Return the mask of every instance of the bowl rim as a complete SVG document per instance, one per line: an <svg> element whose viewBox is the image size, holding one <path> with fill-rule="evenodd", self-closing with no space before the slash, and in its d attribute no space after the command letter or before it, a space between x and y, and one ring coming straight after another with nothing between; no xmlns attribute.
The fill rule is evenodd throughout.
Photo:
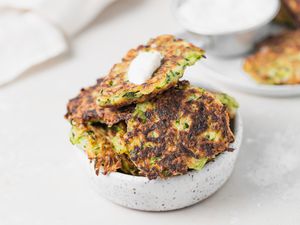
<svg viewBox="0 0 300 225"><path fill-rule="evenodd" d="M166 182L171 180L193 175L204 172L204 168L211 170L210 169L214 164L221 160L229 154L234 154L234 153L238 154L242 141L243 127L242 119L238 108L235 118L233 120L235 141L228 146L235 149L234 150L233 152L223 152L212 161L208 163L200 170L199 171L195 170L189 171L188 173L181 175L170 177L166 179L156 178L158 179L150 180L144 176L136 176L119 172L109 172L111 173L105 175L101 173L97 175L94 173L97 179L99 176L104 177L116 179L128 180L132 181L136 183L159 182ZM214 90L214 87L209 89Z"/></svg>
<svg viewBox="0 0 300 225"><path fill-rule="evenodd" d="M205 32L200 32L195 28L194 28L187 23L183 21L176 9L176 6L180 0L174 0L172 1L171 2L171 11L177 22L186 30L195 34L202 36L213 36L217 37L225 35L236 35L253 31L255 31L269 24L276 16L278 14L281 7L281 2L278 0L276 0L277 3L273 13L270 17L265 18L265 20L264 20L258 24L254 25L255 26L246 27L243 29L238 30L234 30L219 32L209 32L203 33Z"/></svg>

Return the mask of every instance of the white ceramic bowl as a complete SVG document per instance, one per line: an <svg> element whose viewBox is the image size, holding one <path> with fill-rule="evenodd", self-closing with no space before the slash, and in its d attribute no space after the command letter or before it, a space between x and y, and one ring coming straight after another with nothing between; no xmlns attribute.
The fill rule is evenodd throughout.
<svg viewBox="0 0 300 225"><path fill-rule="evenodd" d="M173 177L163 180L162 179L150 180L148 178L123 174L118 172L114 172L107 175L100 174L97 176L94 171L93 166L88 160L83 151L75 151L80 154L79 157L87 171L97 192L105 198L117 204L134 209L148 211L168 211L183 208L199 202L210 196L218 190L228 179L232 172L238 155L242 137L242 124L240 116L238 112L234 122L235 142L229 146L235 149L233 152L226 152L218 156L213 162L209 162L201 171L192 171L184 175Z"/></svg>

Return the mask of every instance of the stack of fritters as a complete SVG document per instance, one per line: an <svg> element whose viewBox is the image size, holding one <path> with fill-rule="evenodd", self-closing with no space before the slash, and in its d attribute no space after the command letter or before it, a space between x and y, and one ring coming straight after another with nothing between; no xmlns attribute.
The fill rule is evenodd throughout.
<svg viewBox="0 0 300 225"><path fill-rule="evenodd" d="M219 154L225 151L231 151L229 144L234 141L234 136L230 128L230 114L233 118L237 105L235 101L227 95L211 93L203 89L191 86L188 81L179 81L183 74L186 67L192 65L199 59L204 56L203 50L170 35L163 35L151 40L144 46L140 46L136 49L130 50L121 62L115 65L107 76L98 80L96 85L82 90L79 95L68 103L66 118L72 123L71 142L81 147L87 154L90 160L94 162L96 173L100 171L104 173L119 171L128 174L146 176L150 179L161 178L184 174L191 169L201 169L208 161L213 159ZM162 64L144 84L138 85L130 83L127 79L127 71L130 63L139 52L151 50L159 51L163 56Z"/></svg>
<svg viewBox="0 0 300 225"><path fill-rule="evenodd" d="M244 66L244 70L252 76L258 83L273 84L300 84L300 30L292 30L290 31L286 31L278 35L270 37L263 41L257 45L257 49L254 54L250 55L245 61Z"/></svg>

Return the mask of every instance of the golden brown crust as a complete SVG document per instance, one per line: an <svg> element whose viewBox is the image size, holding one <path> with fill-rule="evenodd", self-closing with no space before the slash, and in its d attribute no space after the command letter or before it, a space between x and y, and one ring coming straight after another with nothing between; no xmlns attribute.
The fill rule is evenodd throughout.
<svg viewBox="0 0 300 225"><path fill-rule="evenodd" d="M178 87L174 87L146 103L138 104L132 118L128 120L127 127L128 132L125 136L125 140L128 145L131 159L141 171L141 175L147 176L150 179L161 178L183 174L187 172L190 167L190 163L196 160L205 158L209 159L213 158L218 154L227 150L231 150L228 145L234 141L234 137L229 126L229 116L225 106L212 94L202 89L189 86L187 82L180 82Z"/></svg>
<svg viewBox="0 0 300 225"><path fill-rule="evenodd" d="M81 149L85 151L90 161L94 163L95 172L97 175L100 171L105 174L116 171L122 167L122 160L121 155L116 154L113 147L112 143L109 141L106 128L100 125L89 125L77 124L72 126L71 139L71 143L78 145Z"/></svg>
<svg viewBox="0 0 300 225"><path fill-rule="evenodd" d="M273 84L300 84L300 30L295 30L293 31L287 31L275 36L270 37L258 44L256 52L248 57L247 58L244 63L244 70L252 76L258 83Z"/></svg>
<svg viewBox="0 0 300 225"><path fill-rule="evenodd" d="M67 106L67 113L65 116L67 120L80 124L85 124L89 122L101 122L106 124L110 126L119 122L119 121L127 119L133 107L134 106L124 107L119 109L113 108L106 108L96 105L96 96L98 95L103 79L99 79L96 85L86 88L81 90L80 94L76 97L70 100Z"/></svg>

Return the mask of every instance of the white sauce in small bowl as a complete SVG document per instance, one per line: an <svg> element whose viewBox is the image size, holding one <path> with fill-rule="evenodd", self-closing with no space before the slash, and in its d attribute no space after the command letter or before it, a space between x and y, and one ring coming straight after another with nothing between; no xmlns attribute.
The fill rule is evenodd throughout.
<svg viewBox="0 0 300 225"><path fill-rule="evenodd" d="M248 30L267 23L273 19L278 12L280 4L279 0L182 0L177 5L176 14L182 24L186 28L191 31L195 32L199 34L208 35L226 34L235 32Z"/></svg>

